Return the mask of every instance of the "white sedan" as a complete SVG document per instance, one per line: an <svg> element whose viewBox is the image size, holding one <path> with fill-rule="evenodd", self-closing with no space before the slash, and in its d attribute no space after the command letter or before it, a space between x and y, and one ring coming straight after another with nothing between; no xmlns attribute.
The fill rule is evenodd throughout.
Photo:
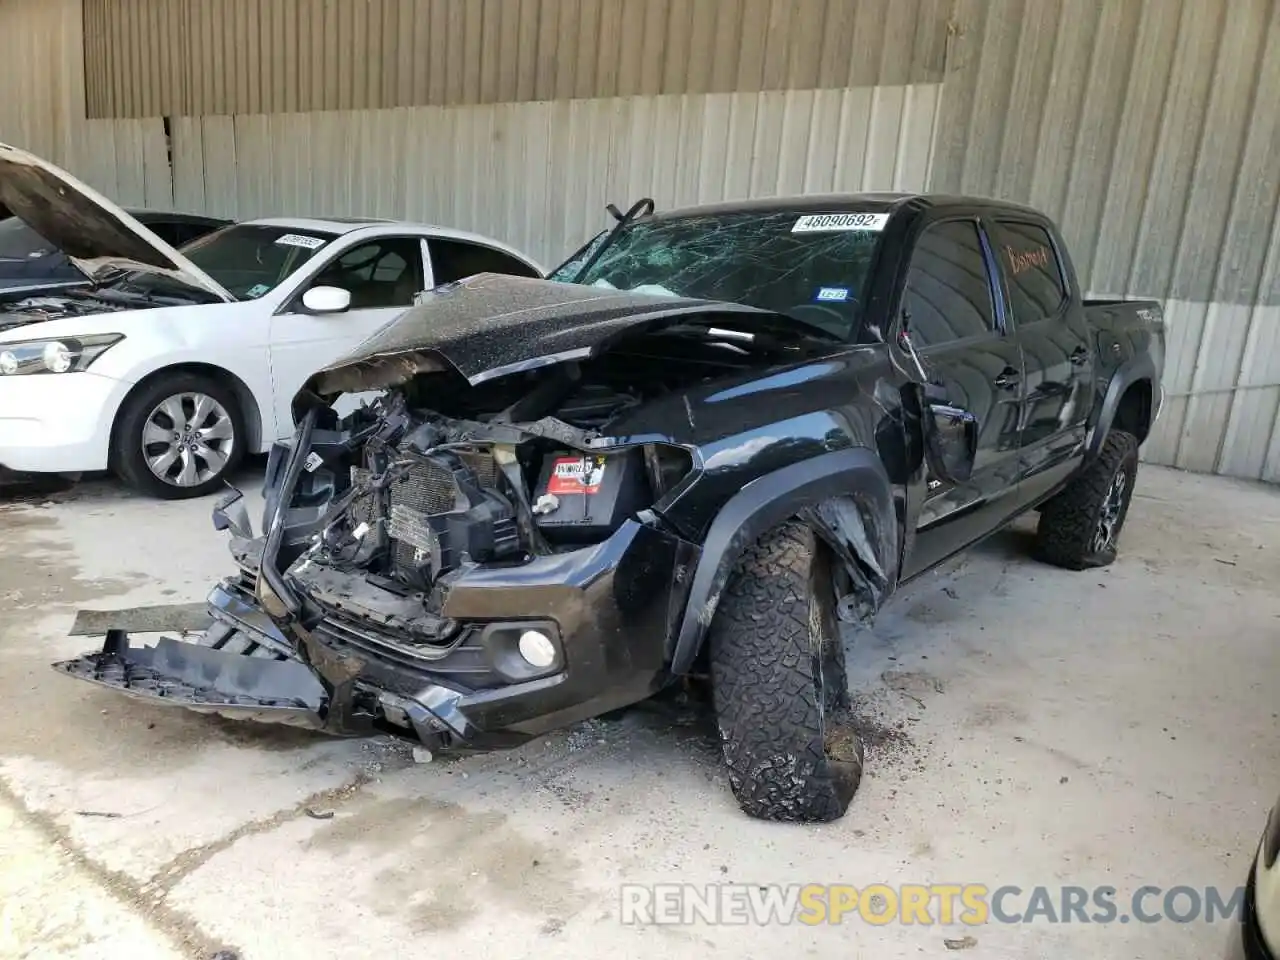
<svg viewBox="0 0 1280 960"><path fill-rule="evenodd" d="M177 251L110 201L57 167L19 149L0 144L0 219L11 212L63 251L93 284L74 293L0 305L0 466L23 472L75 474L110 469L140 491L175 500L215 490L245 452L266 452L275 439L293 434L290 400L311 373L335 359L412 305L419 292L477 273L494 272L535 277L545 273L532 259L493 239L438 227L388 221L321 219L267 219L234 224Z"/></svg>

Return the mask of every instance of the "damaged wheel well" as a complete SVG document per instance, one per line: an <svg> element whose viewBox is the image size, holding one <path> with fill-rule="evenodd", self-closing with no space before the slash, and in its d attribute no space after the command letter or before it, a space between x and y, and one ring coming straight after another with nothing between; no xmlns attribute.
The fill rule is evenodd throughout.
<svg viewBox="0 0 1280 960"><path fill-rule="evenodd" d="M134 384L122 401L115 415L118 421L121 411L127 410L134 397L160 378L185 373L192 373L211 378L223 384L234 393L244 420L246 433L244 449L248 452L258 452L262 446L263 429L261 411L251 389L237 376L224 368L212 364L189 362L164 367L149 374ZM117 458L119 438L113 425L110 456L113 464Z"/></svg>
<svg viewBox="0 0 1280 960"><path fill-rule="evenodd" d="M680 628L671 654L671 673L686 674L693 667L733 567L747 547L780 523L797 518L814 528L849 573L852 585L850 613L861 619L873 614L896 583L898 544L901 535L889 480L875 452L862 447L831 452L781 469L754 480L726 502L711 525L691 583Z"/></svg>

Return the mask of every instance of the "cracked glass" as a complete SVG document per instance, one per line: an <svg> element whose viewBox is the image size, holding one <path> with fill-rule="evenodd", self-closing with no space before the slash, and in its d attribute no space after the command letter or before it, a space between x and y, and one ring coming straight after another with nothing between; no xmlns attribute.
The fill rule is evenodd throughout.
<svg viewBox="0 0 1280 960"><path fill-rule="evenodd" d="M576 275L606 237L599 235L551 278L558 280L621 290L738 303L773 311L848 340L858 332L881 232L868 229L792 233L799 213L736 213L638 221L625 227L584 275Z"/></svg>

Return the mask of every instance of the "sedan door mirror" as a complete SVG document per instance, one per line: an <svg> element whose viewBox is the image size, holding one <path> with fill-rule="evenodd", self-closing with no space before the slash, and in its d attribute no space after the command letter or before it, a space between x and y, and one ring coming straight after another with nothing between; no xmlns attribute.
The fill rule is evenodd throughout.
<svg viewBox="0 0 1280 960"><path fill-rule="evenodd" d="M337 287L320 285L310 288L302 295L302 305L305 312L318 315L342 313L349 309L351 302L351 295L349 291Z"/></svg>

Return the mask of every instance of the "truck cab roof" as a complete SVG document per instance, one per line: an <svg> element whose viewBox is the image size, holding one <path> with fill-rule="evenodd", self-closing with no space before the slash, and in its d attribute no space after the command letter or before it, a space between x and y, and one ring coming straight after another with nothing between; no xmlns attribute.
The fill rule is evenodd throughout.
<svg viewBox="0 0 1280 960"><path fill-rule="evenodd" d="M1044 214L1028 206L994 198L971 195L955 195L936 193L862 192L803 195L728 201L678 208L653 214L653 220L678 219L695 216L746 214L763 215L789 213L797 214L853 211L893 214L906 209L918 212L954 207L959 208L989 207L1026 213L1042 220Z"/></svg>

